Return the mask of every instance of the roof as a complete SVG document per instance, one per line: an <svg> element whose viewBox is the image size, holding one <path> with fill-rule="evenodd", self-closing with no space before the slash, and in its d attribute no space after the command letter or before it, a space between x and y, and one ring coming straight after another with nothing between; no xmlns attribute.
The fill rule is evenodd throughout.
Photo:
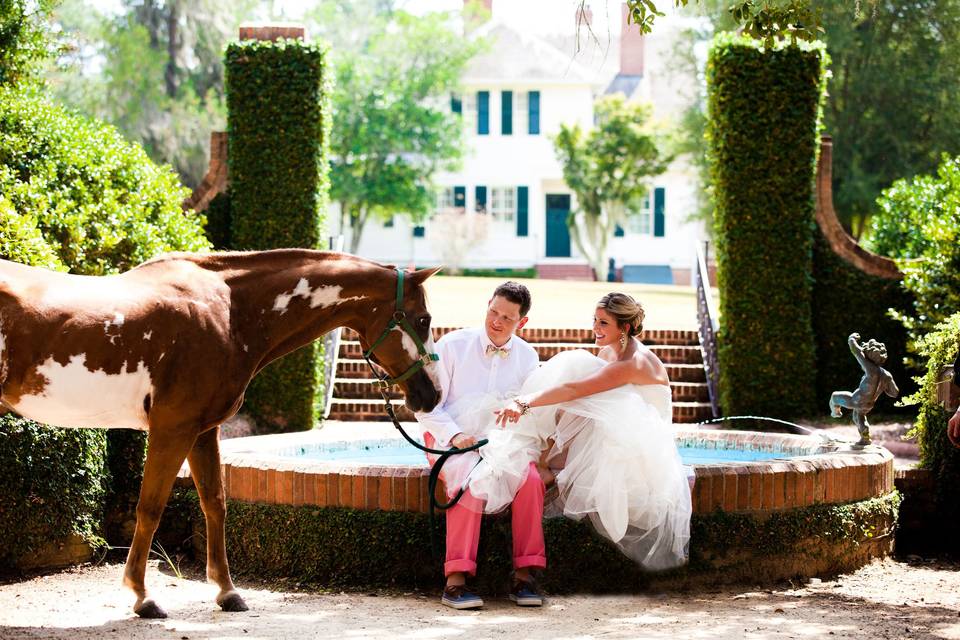
<svg viewBox="0 0 960 640"><path fill-rule="evenodd" d="M573 56L562 52L553 45L537 36L520 32L493 18L475 31L474 37L486 39L489 43L487 48L472 59L462 78L466 83L487 81L506 82L534 82L543 83L604 85L603 78L577 62Z"/></svg>

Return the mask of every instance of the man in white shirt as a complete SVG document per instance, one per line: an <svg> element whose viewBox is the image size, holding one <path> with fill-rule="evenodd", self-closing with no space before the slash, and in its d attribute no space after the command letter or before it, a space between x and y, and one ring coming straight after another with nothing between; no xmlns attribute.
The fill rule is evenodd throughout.
<svg viewBox="0 0 960 640"><path fill-rule="evenodd" d="M530 294L526 287L513 281L498 286L489 302L483 328L462 329L447 334L436 343L436 350L439 355L438 377L442 392L441 401L433 411L416 415L423 429L425 443L431 448L467 447L475 443L495 427L494 416L481 427L461 427L447 410L459 399L469 394L494 394L503 399L515 397L527 377L536 369L539 363L537 352L514 333L526 324L530 303ZM546 560L542 525L544 486L535 464L531 463L527 476L511 505L515 579L510 598L522 606L540 606L543 600L530 574L530 569L546 567ZM441 603L459 609L483 607L483 601L465 586L466 576L475 574L477 550L483 504L467 490L458 504L446 511L447 524L445 573L446 585ZM449 490L456 489L479 458L475 451L457 456L444 467L442 477Z"/></svg>

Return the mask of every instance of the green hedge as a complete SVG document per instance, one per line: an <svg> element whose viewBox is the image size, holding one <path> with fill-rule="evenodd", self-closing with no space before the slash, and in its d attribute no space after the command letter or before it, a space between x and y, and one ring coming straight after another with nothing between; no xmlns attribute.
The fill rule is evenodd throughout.
<svg viewBox="0 0 960 640"><path fill-rule="evenodd" d="M811 305L811 283L814 217L813 183L816 167L819 113L825 89L827 55L822 45L782 46L768 50L756 41L722 34L713 41L707 65L710 165L715 191L715 227L720 296L719 356L721 404L726 415L751 414L787 417L812 413L815 405L815 355Z"/></svg>
<svg viewBox="0 0 960 640"><path fill-rule="evenodd" d="M229 136L228 167L230 187L230 242L233 248L259 250L283 247L322 248L323 212L326 208L328 189L327 152L330 121L328 56L326 47L293 40L246 41L229 45L226 52L226 86ZM322 411L322 344L315 342L270 365L253 380L246 393L244 408L267 431L290 431L311 429Z"/></svg>
<svg viewBox="0 0 960 640"><path fill-rule="evenodd" d="M953 364L960 350L960 312L944 320L936 329L917 342L918 353L926 359L926 373L920 381L920 389L910 398L905 399L906 404L920 406L914 431L910 435L916 435L920 450L921 466L932 471L935 479L938 526L937 536L942 540L955 541L960 533L960 500L957 493L960 482L960 448L954 447L947 437L947 423L950 415L937 400L940 372L944 366Z"/></svg>
<svg viewBox="0 0 960 640"><path fill-rule="evenodd" d="M888 359L884 367L892 373L903 395L909 395L917 389L903 360L907 355L907 333L902 324L890 316L889 309L905 310L910 308L910 297L899 280L890 280L865 273L835 254L822 234L818 230L814 247L814 262L813 323L816 340L816 409L825 414L832 391L843 390L853 391L864 373L848 348L847 339L851 333L859 332L863 340L874 338L887 346ZM883 396L877 406L891 408L895 402Z"/></svg>
<svg viewBox="0 0 960 640"><path fill-rule="evenodd" d="M543 522L549 564L541 580L548 593L632 591L657 583L674 585L739 581L764 581L848 570L862 565L879 550L871 544L890 539L899 504L899 493L845 505L820 505L771 514L728 514L720 511L692 517L690 563L686 568L658 574L645 573L585 523L551 517ZM226 534L230 564L236 574L264 579L291 578L301 583L329 588L437 588L441 582L442 560L431 555L430 522L427 514L229 502ZM501 593L510 585L511 563L510 517L502 515L484 518L478 552L478 570L475 583L486 593ZM196 528L192 539L196 551L203 552L203 519L195 491L185 490L172 501L172 512L189 514ZM440 515L434 532L442 555L445 519ZM165 517L176 527L183 517Z"/></svg>

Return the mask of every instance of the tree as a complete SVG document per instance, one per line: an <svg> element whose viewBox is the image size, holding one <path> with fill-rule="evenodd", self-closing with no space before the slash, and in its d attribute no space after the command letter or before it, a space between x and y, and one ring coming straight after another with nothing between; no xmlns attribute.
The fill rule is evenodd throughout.
<svg viewBox="0 0 960 640"><path fill-rule="evenodd" d="M224 128L225 119L222 50L227 41L235 35L238 24L251 15L256 1L199 0L187 3L182 0L124 0L122 14L112 17L101 15L79 0L67 0L56 16L66 36L73 43L72 54L64 58L58 71L51 75L52 86L63 101L87 114L114 124L128 137L141 142L153 160L172 164L188 187L198 185L207 169L207 147L210 131ZM102 69L90 72L91 58L102 58Z"/></svg>
<svg viewBox="0 0 960 640"><path fill-rule="evenodd" d="M351 227L350 252L357 252L365 225L372 218L386 219L398 213L408 214L417 222L432 209L434 200L430 184L436 172L443 168L453 168L462 154L463 144L461 121L449 108L449 95L456 90L465 65L478 48L478 44L466 42L446 24L446 19L438 14L416 17L403 12L395 12L371 27L371 33L358 52L343 52L337 60L337 78L333 101L334 117L331 139L331 199L340 204L341 228Z"/></svg>
<svg viewBox="0 0 960 640"><path fill-rule="evenodd" d="M606 280L607 261L606 246L617 225L623 222L636 209L648 190L645 178L658 175L666 170L671 159L661 150L662 145L645 125L651 111L648 106L628 103L620 94L601 98L596 102L595 111L598 126L586 133L577 125L571 126L563 125L553 142L563 170L564 180L576 196L577 202L568 219L571 235L581 253L586 257L600 280Z"/></svg>
<svg viewBox="0 0 960 640"><path fill-rule="evenodd" d="M941 153L960 154L960 103L954 97L960 94L960 0L887 0L864 6L857 13L844 3L820 3L823 34L832 62L828 96L823 115L824 131L834 137L833 195L840 220L855 238L860 238L871 215L877 211L876 198L899 177L935 172ZM685 148L697 158L704 158L703 105L697 100L684 119ZM724 0L701 0L699 7L710 19L714 33L735 28L738 23L726 12ZM673 54L673 61L688 63L689 52L712 35L709 30L691 32ZM701 182L707 185L708 175L701 165Z"/></svg>
<svg viewBox="0 0 960 640"><path fill-rule="evenodd" d="M772 45L775 40L790 39L794 42L798 40L813 41L822 36L823 8L844 4L827 0L697 0L694 4L716 8L720 5L727 18L748 36L765 40L767 45ZM627 0L629 19L644 33L651 33L655 18L664 14L658 10L653 0ZM859 15L862 4L875 5L882 0L858 0L854 3L853 12ZM689 0L672 0L675 7L684 7L690 5ZM852 9L847 6L843 10L849 13Z"/></svg>
<svg viewBox="0 0 960 640"><path fill-rule="evenodd" d="M43 62L50 57L52 41L49 25L49 16L60 0L0 0L0 85L17 85L28 79L36 78Z"/></svg>

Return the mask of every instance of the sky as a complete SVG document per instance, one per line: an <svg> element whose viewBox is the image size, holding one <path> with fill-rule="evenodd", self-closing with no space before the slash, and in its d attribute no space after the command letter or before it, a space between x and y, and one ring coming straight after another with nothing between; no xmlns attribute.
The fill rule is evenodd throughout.
<svg viewBox="0 0 960 640"><path fill-rule="evenodd" d="M575 16L581 0L493 0L493 13L500 19L509 24L539 35L550 34L571 34L575 32ZM586 5L592 10L594 31L602 39L608 32L612 35L619 33L621 19L620 14L621 0L586 0ZM397 0L398 6L415 14L421 14L433 11L460 11L463 6L463 0ZM305 11L315 4L317 0L274 0L275 8L285 14L289 20L294 21L302 17ZM122 5L120 0L92 0L91 4L106 13L120 13ZM660 8L670 13L672 2L663 1Z"/></svg>

